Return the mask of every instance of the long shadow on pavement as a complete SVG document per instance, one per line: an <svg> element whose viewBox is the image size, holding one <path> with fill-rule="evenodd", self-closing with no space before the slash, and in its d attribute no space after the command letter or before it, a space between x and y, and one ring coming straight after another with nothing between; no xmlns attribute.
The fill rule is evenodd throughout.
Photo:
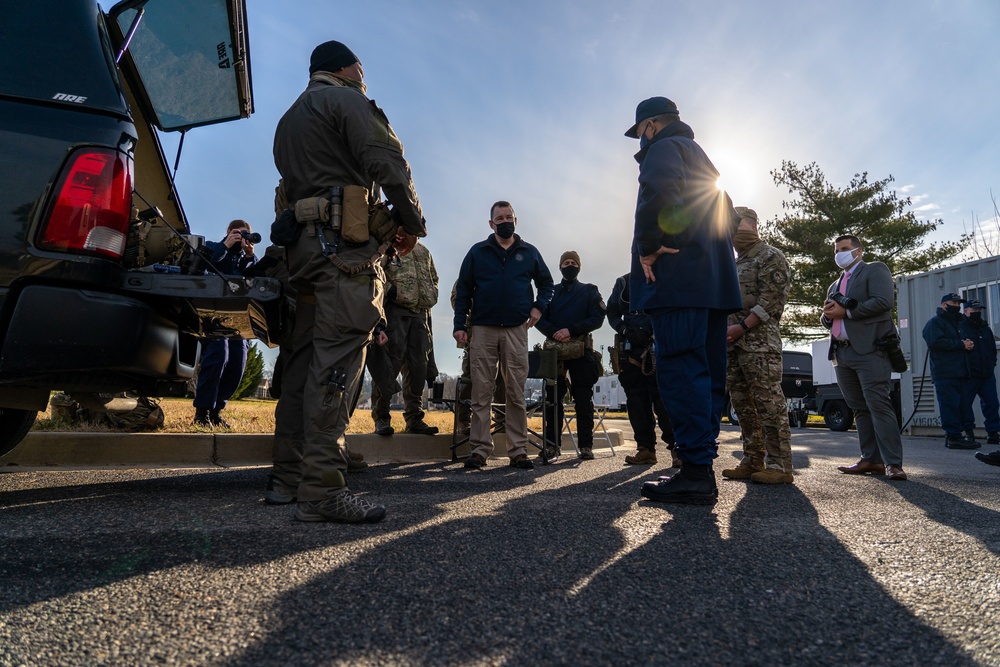
<svg viewBox="0 0 1000 667"><path fill-rule="evenodd" d="M821 524L811 503L796 487L750 487L728 517L724 505L713 508L636 503L639 488L635 470L625 469L582 481L547 478L530 487L508 488L500 477L473 479L478 494L463 499L465 516L456 511L362 554L347 568L318 569L310 580L267 604L276 623L229 665L344 663L447 664L771 664L853 665L974 664L966 654L891 598L858 560ZM400 488L398 502L434 502L425 483L414 477ZM459 478L437 480L444 487Z"/></svg>

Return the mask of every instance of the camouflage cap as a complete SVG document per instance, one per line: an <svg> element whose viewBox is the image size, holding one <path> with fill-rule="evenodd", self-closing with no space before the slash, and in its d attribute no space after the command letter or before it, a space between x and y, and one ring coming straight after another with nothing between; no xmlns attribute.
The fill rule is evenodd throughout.
<svg viewBox="0 0 1000 667"><path fill-rule="evenodd" d="M757 213L753 209L746 207L742 206L738 206L734 208L739 215L741 219L746 218L750 218L756 222L760 222Z"/></svg>

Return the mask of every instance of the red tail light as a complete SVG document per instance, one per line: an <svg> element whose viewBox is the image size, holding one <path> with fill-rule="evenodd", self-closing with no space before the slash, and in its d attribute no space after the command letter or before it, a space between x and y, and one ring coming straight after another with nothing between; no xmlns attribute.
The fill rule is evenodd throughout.
<svg viewBox="0 0 1000 667"><path fill-rule="evenodd" d="M119 152L108 149L87 148L74 153L56 187L56 200L39 240L39 246L49 250L90 253L120 258L124 252L132 204L132 160Z"/></svg>

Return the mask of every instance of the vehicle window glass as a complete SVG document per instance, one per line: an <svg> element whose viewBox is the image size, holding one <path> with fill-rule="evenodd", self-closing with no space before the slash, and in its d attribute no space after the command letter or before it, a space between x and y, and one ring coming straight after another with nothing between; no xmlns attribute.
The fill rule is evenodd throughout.
<svg viewBox="0 0 1000 667"><path fill-rule="evenodd" d="M232 51L230 23L226 0L152 0L146 3L143 17L128 49L162 129L169 130L240 118L240 105L238 91L239 79ZM130 8L116 17L122 35L127 33L137 12Z"/></svg>
<svg viewBox="0 0 1000 667"><path fill-rule="evenodd" d="M31 2L5 3L3 25L0 31L0 94L51 102L68 106L106 109L119 114L127 111L116 70L110 63L104 27L96 2L92 0L32 0Z"/></svg>

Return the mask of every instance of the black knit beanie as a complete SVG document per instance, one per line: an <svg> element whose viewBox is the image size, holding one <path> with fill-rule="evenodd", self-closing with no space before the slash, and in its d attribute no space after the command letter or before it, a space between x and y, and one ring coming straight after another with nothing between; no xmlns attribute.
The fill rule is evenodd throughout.
<svg viewBox="0 0 1000 667"><path fill-rule="evenodd" d="M309 74L311 75L318 71L336 72L355 63L360 62L359 58L344 44L338 41L328 41L317 46L313 51L310 58Z"/></svg>

